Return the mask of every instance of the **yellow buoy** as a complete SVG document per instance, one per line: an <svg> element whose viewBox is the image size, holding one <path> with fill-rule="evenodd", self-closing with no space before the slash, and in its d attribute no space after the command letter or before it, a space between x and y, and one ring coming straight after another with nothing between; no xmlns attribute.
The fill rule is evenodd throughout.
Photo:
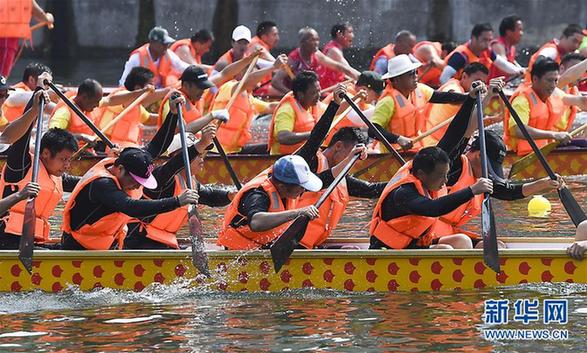
<svg viewBox="0 0 587 353"><path fill-rule="evenodd" d="M548 199L547 199L541 195L534 195L532 199L528 202L528 213L529 217L546 217L550 213L551 209L551 205Z"/></svg>

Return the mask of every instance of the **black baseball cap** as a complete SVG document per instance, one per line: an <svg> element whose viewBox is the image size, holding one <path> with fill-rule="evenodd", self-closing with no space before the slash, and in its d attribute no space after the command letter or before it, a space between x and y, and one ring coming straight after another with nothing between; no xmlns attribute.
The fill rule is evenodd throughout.
<svg viewBox="0 0 587 353"><path fill-rule="evenodd" d="M207 73L200 67L195 65L191 65L185 69L180 78L182 82L192 82L196 84L199 88L204 90L215 86L209 79Z"/></svg>
<svg viewBox="0 0 587 353"><path fill-rule="evenodd" d="M13 90L13 89L9 84L8 86L7 81L5 77L4 76L0 76L0 90Z"/></svg>
<svg viewBox="0 0 587 353"><path fill-rule="evenodd" d="M377 73L373 71L363 71L360 75L356 83L357 86L364 86L374 90L378 93L384 90L385 86L385 81L381 79L381 76Z"/></svg>
<svg viewBox="0 0 587 353"><path fill-rule="evenodd" d="M154 168L152 156L146 151L142 149L133 147L129 147L124 149L116 160L114 164L124 166L125 170L133 177L133 179L143 186L148 189L153 189L157 188L157 181L152 174Z"/></svg>
<svg viewBox="0 0 587 353"><path fill-rule="evenodd" d="M160 43L165 45L169 45L175 42L174 38L170 37L167 30L159 26L156 26L149 32L148 37L149 41L159 42Z"/></svg>
<svg viewBox="0 0 587 353"><path fill-rule="evenodd" d="M502 179L504 178L503 173L503 163L507 152L507 148L500 134L492 130L485 130L485 137L486 149L489 165L490 173ZM480 141L478 135L472 142L470 150L472 151L476 151L480 150Z"/></svg>

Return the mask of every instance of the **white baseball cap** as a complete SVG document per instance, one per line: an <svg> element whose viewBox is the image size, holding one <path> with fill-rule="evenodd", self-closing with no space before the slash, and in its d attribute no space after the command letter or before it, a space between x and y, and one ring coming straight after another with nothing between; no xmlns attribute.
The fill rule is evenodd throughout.
<svg viewBox="0 0 587 353"><path fill-rule="evenodd" d="M279 181L284 183L298 185L311 192L316 192L322 189L323 184L320 178L310 171L310 169L306 161L301 156L295 155L288 155L278 159L273 166L273 176Z"/></svg>
<svg viewBox="0 0 587 353"><path fill-rule="evenodd" d="M239 25L233 30L232 35L232 40L236 42L242 39L249 41L247 42L251 42L251 33L250 29L243 25Z"/></svg>
<svg viewBox="0 0 587 353"><path fill-rule="evenodd" d="M387 79L399 76L406 73L416 69L422 65L421 63L412 61L408 55L402 54L394 57L388 60L388 72L384 74L381 78L383 79Z"/></svg>

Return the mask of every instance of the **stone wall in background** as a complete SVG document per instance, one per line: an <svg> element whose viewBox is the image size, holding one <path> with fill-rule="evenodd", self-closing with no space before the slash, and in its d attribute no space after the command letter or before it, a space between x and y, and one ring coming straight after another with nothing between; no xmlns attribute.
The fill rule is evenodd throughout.
<svg viewBox="0 0 587 353"><path fill-rule="evenodd" d="M558 37L562 28L568 23L585 24L587 17L587 1L581 0L412 0L206 0L151 0L155 22L169 29L173 36L186 37L199 28L214 28L217 33L229 33L236 24L245 24L254 30L259 21L270 19L278 22L281 32L280 47L291 48L297 46L297 31L304 25L314 26L320 34L323 44L328 40L330 28L336 22L347 21L353 24L355 29L355 47L367 49L377 49L391 40L396 32L402 29L410 29L420 38L467 40L473 24L479 22L491 22L496 30L501 18L509 14L516 13L522 16L525 22L525 36L521 47L534 47L551 38ZM83 48L93 48L92 53L107 55L109 49L130 50L136 47L139 24L139 5L143 0L40 0L41 5L53 1L71 1L74 15L69 21L73 21L77 43L71 43L82 49L78 51L81 56L87 53ZM37 45L43 48L45 36L40 32L35 35ZM229 39L225 35L217 40L222 50L228 45ZM217 4L222 4L223 10L217 9Z"/></svg>

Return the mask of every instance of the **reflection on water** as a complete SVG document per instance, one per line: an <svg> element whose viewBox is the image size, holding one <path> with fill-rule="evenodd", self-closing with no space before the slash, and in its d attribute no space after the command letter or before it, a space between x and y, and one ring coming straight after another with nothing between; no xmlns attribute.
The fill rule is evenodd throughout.
<svg viewBox="0 0 587 353"><path fill-rule="evenodd" d="M491 291L440 293L353 294L331 291L306 290L274 294L235 294L207 292L179 287L154 286L141 293L121 292L104 289L89 293L83 293L73 290L57 294L0 294L0 351L22 352L39 351L88 352L182 351L203 352L265 352L334 351L339 352L392 351L427 352L514 351L567 351L581 349L586 332L585 317L584 286L560 285L537 285ZM519 341L496 343L482 339L482 329L492 328L483 323L483 301L489 299L534 299L569 299L569 324L544 326L541 321L524 325L513 322L499 327L511 329L568 329L570 337L568 341L528 342Z"/></svg>

